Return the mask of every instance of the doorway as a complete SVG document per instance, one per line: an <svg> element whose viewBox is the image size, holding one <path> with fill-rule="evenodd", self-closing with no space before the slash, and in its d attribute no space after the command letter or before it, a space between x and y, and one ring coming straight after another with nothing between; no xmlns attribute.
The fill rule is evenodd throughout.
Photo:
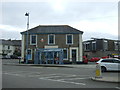
<svg viewBox="0 0 120 90"><path fill-rule="evenodd" d="M75 65L76 61L77 57L76 59L77 53L76 55L77 51L76 49L72 49L72 61Z"/></svg>

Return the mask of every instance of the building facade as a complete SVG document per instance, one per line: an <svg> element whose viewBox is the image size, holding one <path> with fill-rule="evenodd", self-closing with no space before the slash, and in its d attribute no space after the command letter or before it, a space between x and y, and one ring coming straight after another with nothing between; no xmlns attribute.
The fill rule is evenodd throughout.
<svg viewBox="0 0 120 90"><path fill-rule="evenodd" d="M94 57L102 57L112 55L119 55L120 51L120 41L116 40L104 39L94 39L92 40L84 41L83 44L84 55L87 55L89 58Z"/></svg>
<svg viewBox="0 0 120 90"><path fill-rule="evenodd" d="M44 49L42 50L49 49L50 50L55 49L53 50L61 49L63 52L63 61L65 62L69 61L67 62L76 62L74 63L81 61L82 61L82 36L83 32L72 27L67 25L40 25L36 27L28 30L29 31L21 32L22 36L22 56L23 60L26 60L26 56L27 58L29 53L28 63L30 62L34 63L35 59L35 53L37 49Z"/></svg>
<svg viewBox="0 0 120 90"><path fill-rule="evenodd" d="M7 40L1 39L0 42L1 42L0 45L0 57L3 58L10 58L13 54L14 56L15 51L18 53L22 52L21 51L21 40L10 40L12 39Z"/></svg>

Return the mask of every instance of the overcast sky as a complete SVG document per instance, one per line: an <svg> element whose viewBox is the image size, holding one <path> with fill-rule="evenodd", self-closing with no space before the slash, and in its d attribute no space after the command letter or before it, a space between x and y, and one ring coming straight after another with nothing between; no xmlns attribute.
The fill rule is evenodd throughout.
<svg viewBox="0 0 120 90"><path fill-rule="evenodd" d="M45 0L38 2L39 1L33 2L35 0L33 0L29 2L17 2L14 0L14 2L8 2L4 0L4 1L0 3L0 6L2 3L2 7L0 9L2 10L1 13L2 22L0 24L0 33L2 33L2 35L0 35L0 38L9 39L9 38L14 39L21 39L21 35L20 32L25 31L27 27L26 22L27 24L27 17L25 17L25 13L28 12L30 13L30 24L29 28L32 28L39 25L69 25L84 32L83 35L83 40L87 40L91 38L91 37L98 38L117 39L118 39L118 2L117 0L113 0L107 1L106 2L101 0L91 1L86 0L85 2L81 2L80 0Z"/></svg>

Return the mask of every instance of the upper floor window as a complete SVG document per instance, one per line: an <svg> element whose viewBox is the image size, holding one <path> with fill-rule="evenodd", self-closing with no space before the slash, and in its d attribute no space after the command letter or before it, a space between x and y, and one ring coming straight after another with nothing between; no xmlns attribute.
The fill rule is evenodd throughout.
<svg viewBox="0 0 120 90"><path fill-rule="evenodd" d="M104 50L108 50L108 41L106 40L104 40L104 44L103 47L104 45Z"/></svg>
<svg viewBox="0 0 120 90"><path fill-rule="evenodd" d="M84 50L90 50L90 42L86 42L88 43L84 43Z"/></svg>
<svg viewBox="0 0 120 90"><path fill-rule="evenodd" d="M73 35L66 35L66 44L73 44Z"/></svg>
<svg viewBox="0 0 120 90"><path fill-rule="evenodd" d="M93 42L92 43L92 50L96 50L96 41L95 41Z"/></svg>
<svg viewBox="0 0 120 90"><path fill-rule="evenodd" d="M35 35L31 35L30 40L30 44L32 45L36 45L37 41L37 36Z"/></svg>
<svg viewBox="0 0 120 90"><path fill-rule="evenodd" d="M115 40L114 45L115 50L118 50L119 44L118 46L118 41L117 43Z"/></svg>
<svg viewBox="0 0 120 90"><path fill-rule="evenodd" d="M50 34L52 35L48 35L48 44L55 44L55 35L54 35Z"/></svg>

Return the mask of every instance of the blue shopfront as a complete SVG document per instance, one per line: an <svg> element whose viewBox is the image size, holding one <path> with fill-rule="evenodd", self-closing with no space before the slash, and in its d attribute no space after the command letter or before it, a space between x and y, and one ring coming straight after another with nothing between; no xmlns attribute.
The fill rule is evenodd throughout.
<svg viewBox="0 0 120 90"><path fill-rule="evenodd" d="M40 49L36 49L34 55L34 64L63 64L63 49L59 48L50 48L42 49L44 48Z"/></svg>

